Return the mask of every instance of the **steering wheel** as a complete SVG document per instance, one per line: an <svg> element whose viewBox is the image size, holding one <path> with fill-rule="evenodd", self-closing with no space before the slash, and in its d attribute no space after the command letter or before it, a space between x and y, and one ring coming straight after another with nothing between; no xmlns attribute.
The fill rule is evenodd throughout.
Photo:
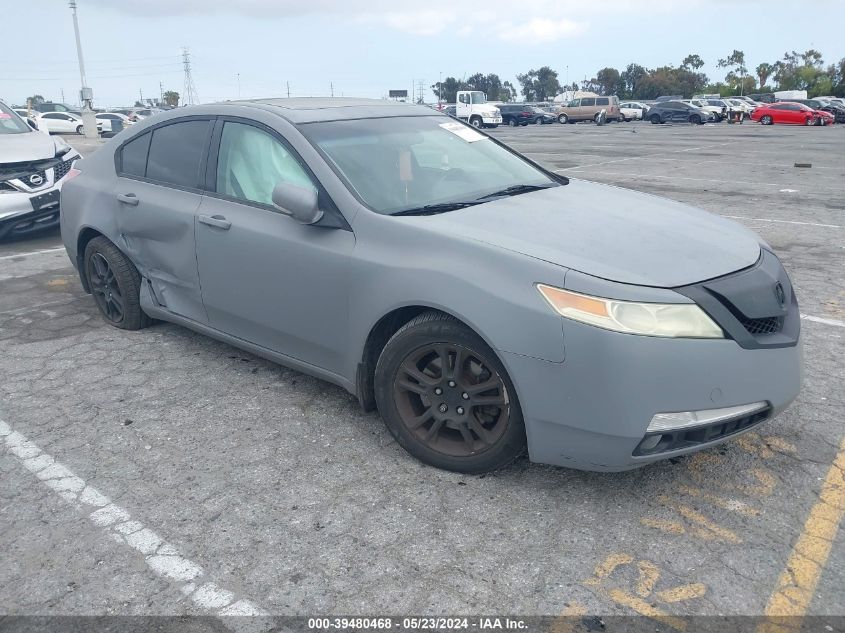
<svg viewBox="0 0 845 633"><path fill-rule="evenodd" d="M433 184L433 188L438 188L443 184L451 180L462 180L467 176L467 172L461 168L451 168L444 171L436 180Z"/></svg>

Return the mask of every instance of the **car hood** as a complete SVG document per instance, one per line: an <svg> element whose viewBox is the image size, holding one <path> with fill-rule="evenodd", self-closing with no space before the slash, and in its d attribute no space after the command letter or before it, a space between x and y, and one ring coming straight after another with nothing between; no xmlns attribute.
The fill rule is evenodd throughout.
<svg viewBox="0 0 845 633"><path fill-rule="evenodd" d="M52 138L48 135L38 131L33 131L28 133L12 134L0 134L0 164L42 160L53 158L56 153L56 146Z"/></svg>
<svg viewBox="0 0 845 633"><path fill-rule="evenodd" d="M754 265L760 257L760 240L756 235L733 221L675 201L611 186L572 179L569 185L500 199L444 214L406 218L452 236L462 236L608 280L630 284L667 288L682 286L724 275Z"/></svg>

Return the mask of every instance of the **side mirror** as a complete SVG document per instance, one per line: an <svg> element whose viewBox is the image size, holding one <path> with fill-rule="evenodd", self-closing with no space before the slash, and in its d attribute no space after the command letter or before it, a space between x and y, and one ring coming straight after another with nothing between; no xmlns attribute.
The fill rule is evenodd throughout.
<svg viewBox="0 0 845 633"><path fill-rule="evenodd" d="M31 119L27 117L25 120L26 122L33 130L38 131L38 127L35 122Z"/></svg>
<svg viewBox="0 0 845 633"><path fill-rule="evenodd" d="M273 204L278 210L304 224L314 224L322 218L324 212L319 209L317 192L312 189L295 185L282 181L275 186L272 195Z"/></svg>

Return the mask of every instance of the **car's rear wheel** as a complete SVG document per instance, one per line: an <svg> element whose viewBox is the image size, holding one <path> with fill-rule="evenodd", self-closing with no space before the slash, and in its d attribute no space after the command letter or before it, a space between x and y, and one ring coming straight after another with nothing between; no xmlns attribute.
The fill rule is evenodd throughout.
<svg viewBox="0 0 845 633"><path fill-rule="evenodd" d="M379 410L389 430L403 448L422 461L438 468L467 473L488 472L507 465L525 450L526 440L523 420L514 388L503 366L491 348L472 330L448 315L434 311L424 313L403 326L387 343L377 363L375 374L375 395Z"/></svg>
<svg viewBox="0 0 845 633"><path fill-rule="evenodd" d="M659 124L661 123L661 119L660 115L655 113L650 116L649 119L652 124Z"/></svg>
<svg viewBox="0 0 845 633"><path fill-rule="evenodd" d="M809 126L816 125L816 119L813 117L808 117L805 122L805 125Z"/></svg>
<svg viewBox="0 0 845 633"><path fill-rule="evenodd" d="M565 114L559 114L557 118L557 119L559 123L564 124L568 123L568 116Z"/></svg>
<svg viewBox="0 0 845 633"><path fill-rule="evenodd" d="M771 116L769 115L765 115L761 117L760 122L763 125L771 125L773 124L773 120Z"/></svg>
<svg viewBox="0 0 845 633"><path fill-rule="evenodd" d="M121 329L136 330L146 327L151 323L151 319L142 311L140 304L140 296L141 278L135 266L114 244L104 237L93 238L87 245L84 254L84 271L95 302L105 320L110 324Z"/></svg>
<svg viewBox="0 0 845 633"><path fill-rule="evenodd" d="M690 123L697 125L702 123L702 118L698 115L692 115L690 118Z"/></svg>

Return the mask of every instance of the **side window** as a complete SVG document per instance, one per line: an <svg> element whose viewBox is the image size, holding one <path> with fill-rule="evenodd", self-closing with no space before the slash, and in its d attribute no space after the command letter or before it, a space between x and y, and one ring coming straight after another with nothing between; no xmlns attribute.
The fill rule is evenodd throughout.
<svg viewBox="0 0 845 633"><path fill-rule="evenodd" d="M209 132L209 120L194 120L175 123L155 129L152 133L147 164L146 178L178 186L197 187L199 180L199 169Z"/></svg>
<svg viewBox="0 0 845 633"><path fill-rule="evenodd" d="M567 106L568 107L579 107L581 102L580 99L572 99Z"/></svg>
<svg viewBox="0 0 845 633"><path fill-rule="evenodd" d="M61 116L51 112L50 112L43 114L42 118L49 119L57 119Z"/></svg>
<svg viewBox="0 0 845 633"><path fill-rule="evenodd" d="M589 107L597 105L596 104L596 99L594 98L582 98L581 101L581 106L585 106Z"/></svg>
<svg viewBox="0 0 845 633"><path fill-rule="evenodd" d="M217 166L216 187L217 192L231 197L261 204L272 205L272 192L276 185L282 181L299 186L316 190L314 183L299 162L279 140L254 126L235 122L225 122L222 132Z"/></svg>
<svg viewBox="0 0 845 633"><path fill-rule="evenodd" d="M151 133L146 133L125 144L121 150L120 171L124 174L141 178L145 176L148 152L150 144Z"/></svg>
<svg viewBox="0 0 845 633"><path fill-rule="evenodd" d="M609 98L597 98L596 101L596 105L601 106L605 106L610 105L610 101Z"/></svg>

